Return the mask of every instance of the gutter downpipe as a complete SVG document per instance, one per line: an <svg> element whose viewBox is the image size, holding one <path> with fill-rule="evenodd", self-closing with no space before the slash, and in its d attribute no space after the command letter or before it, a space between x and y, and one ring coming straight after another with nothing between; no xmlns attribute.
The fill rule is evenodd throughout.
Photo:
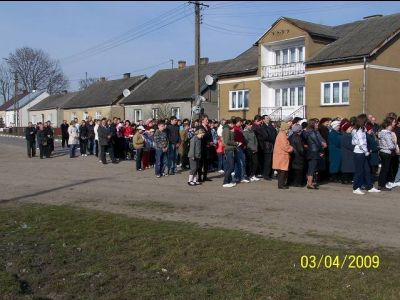
<svg viewBox="0 0 400 300"><path fill-rule="evenodd" d="M367 73L366 75L367 61L365 55L363 58L364 67L363 68L363 91L362 108L362 113L365 114L366 112L366 81Z"/></svg>

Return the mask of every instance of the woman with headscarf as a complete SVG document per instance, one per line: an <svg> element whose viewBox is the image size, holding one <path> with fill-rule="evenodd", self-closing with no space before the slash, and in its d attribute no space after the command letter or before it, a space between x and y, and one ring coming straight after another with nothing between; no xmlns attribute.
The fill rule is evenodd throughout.
<svg viewBox="0 0 400 300"><path fill-rule="evenodd" d="M287 183L289 166L290 160L290 153L293 152L293 148L290 144L288 138L289 125L287 123L283 122L280 127L280 129L278 134L274 145L273 156L273 163L272 168L278 172L278 189L288 189Z"/></svg>
<svg viewBox="0 0 400 300"><path fill-rule="evenodd" d="M328 136L329 170L330 175L333 182L339 182L339 175L341 163L341 142L342 134L340 131L340 121L333 121L331 124L332 130L330 131Z"/></svg>

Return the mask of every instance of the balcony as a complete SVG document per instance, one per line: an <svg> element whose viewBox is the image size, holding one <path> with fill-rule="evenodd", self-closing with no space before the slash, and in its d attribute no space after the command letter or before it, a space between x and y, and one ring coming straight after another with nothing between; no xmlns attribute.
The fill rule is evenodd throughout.
<svg viewBox="0 0 400 300"><path fill-rule="evenodd" d="M305 66L304 62L295 62L297 63L293 63L277 65L263 66L262 69L262 76L264 80L270 81L277 80L281 80L299 77L303 77L305 73Z"/></svg>

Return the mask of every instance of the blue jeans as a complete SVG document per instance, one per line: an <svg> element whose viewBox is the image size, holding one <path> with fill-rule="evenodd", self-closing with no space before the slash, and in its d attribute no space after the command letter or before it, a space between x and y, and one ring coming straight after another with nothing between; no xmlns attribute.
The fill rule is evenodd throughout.
<svg viewBox="0 0 400 300"><path fill-rule="evenodd" d="M395 178L394 182L400 182L400 155L399 157L398 170L396 175Z"/></svg>
<svg viewBox="0 0 400 300"><path fill-rule="evenodd" d="M168 162L167 160L168 173L172 172L173 173L177 172L176 171L177 152L176 144L169 144L168 147Z"/></svg>
<svg viewBox="0 0 400 300"><path fill-rule="evenodd" d="M239 147L238 147L235 152L234 168L235 172L235 177L236 181L240 181L244 179L245 177L245 153L243 149Z"/></svg>
<svg viewBox="0 0 400 300"><path fill-rule="evenodd" d="M223 184L233 183L232 182L232 177L231 173L233 172L234 168L234 150L226 150L225 153L225 167L224 180Z"/></svg>
<svg viewBox="0 0 400 300"><path fill-rule="evenodd" d="M371 179L371 171L369 163L365 155L366 154L363 154L353 153L354 162L355 166L355 171L353 181L353 190L360 188L364 185L366 189L370 190L373 186Z"/></svg>
<svg viewBox="0 0 400 300"><path fill-rule="evenodd" d="M160 175L160 176L164 173L166 164L167 164L167 152L163 152L163 150L161 149L155 149L156 153L155 152L156 157L156 161L155 172L156 175Z"/></svg>
<svg viewBox="0 0 400 300"><path fill-rule="evenodd" d="M224 155L223 153L219 153L218 156L218 170L224 170Z"/></svg>
<svg viewBox="0 0 400 300"><path fill-rule="evenodd" d="M95 154L93 153L94 149L94 138L89 138L88 141L88 150L90 155L91 155Z"/></svg>
<svg viewBox="0 0 400 300"><path fill-rule="evenodd" d="M69 149L70 157L71 158L75 157L75 151L77 147L77 146L76 144L72 144Z"/></svg>

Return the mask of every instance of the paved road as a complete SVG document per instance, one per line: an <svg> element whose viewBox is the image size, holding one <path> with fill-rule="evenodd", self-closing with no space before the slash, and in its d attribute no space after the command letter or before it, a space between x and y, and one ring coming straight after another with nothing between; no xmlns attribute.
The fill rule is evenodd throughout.
<svg viewBox="0 0 400 300"><path fill-rule="evenodd" d="M287 190L277 190L277 182L259 182L239 185L231 189L222 189L222 180L218 174L212 174L213 181L198 187L191 187L186 184L187 173L156 179L153 168L139 173L134 170L134 161L124 161L117 165L103 165L94 157L79 157L71 160L56 144L57 157L48 159L30 159L26 157L24 140L8 137L0 137L0 154L1 186L0 203L6 204L14 201L58 204L66 204L145 218L194 222L206 226L213 226L239 229L285 240L320 244L345 246L357 244L361 247L373 247L400 248L400 189L379 194L368 194L364 196L352 195L351 187L338 184L323 185L318 192L301 188L291 188Z"/></svg>

